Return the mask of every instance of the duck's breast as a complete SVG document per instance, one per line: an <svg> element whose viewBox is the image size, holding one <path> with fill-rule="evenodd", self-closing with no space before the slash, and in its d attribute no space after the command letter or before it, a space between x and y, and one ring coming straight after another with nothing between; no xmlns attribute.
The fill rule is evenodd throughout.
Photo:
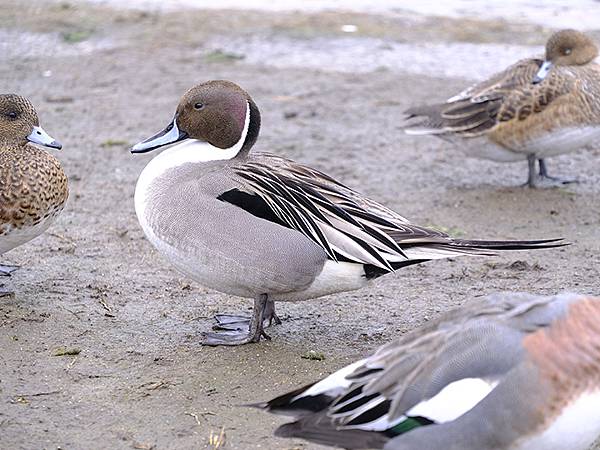
<svg viewBox="0 0 600 450"><path fill-rule="evenodd" d="M68 196L68 187L67 178L58 160L47 152L31 145L27 145L20 147L12 147L0 149L0 254L27 242L43 233L52 223L65 206Z"/></svg>
<svg viewBox="0 0 600 450"><path fill-rule="evenodd" d="M15 224L6 222L0 225L0 255L21 245L30 241L45 232L55 220L56 217L62 209L62 208L51 213L46 217L41 219L37 222L25 225L18 226Z"/></svg>
<svg viewBox="0 0 600 450"><path fill-rule="evenodd" d="M307 289L321 271L327 259L325 252L318 246L299 232L257 217L236 206L216 198L222 193L240 186L228 171L215 165L200 163L186 163L158 172L156 164L162 161L158 158L150 163L141 175L136 188L135 202L138 219L149 241L178 269L203 285L228 294L250 297L265 293L274 295Z"/></svg>

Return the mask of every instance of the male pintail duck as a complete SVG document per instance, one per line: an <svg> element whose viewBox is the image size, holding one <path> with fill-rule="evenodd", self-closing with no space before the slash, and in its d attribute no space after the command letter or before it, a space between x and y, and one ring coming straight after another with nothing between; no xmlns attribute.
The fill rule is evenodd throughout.
<svg viewBox="0 0 600 450"><path fill-rule="evenodd" d="M42 234L51 224L62 210L68 197L67 178L58 160L46 151L30 144L33 143L56 149L63 147L40 127L37 113L29 100L21 96L13 94L0 94L0 255ZM16 266L0 266L0 276L7 276L17 268ZM2 287L0 293L4 295L11 292Z"/></svg>
<svg viewBox="0 0 600 450"><path fill-rule="evenodd" d="M598 48L589 36L574 30L563 30L552 35L546 45L545 59L532 58L522 60L488 79L469 88L441 104L417 106L406 111L408 121L404 130L407 134L420 135L432 134L456 142L467 155L502 162L511 162L527 160L529 169L527 185L534 188L538 181L566 183L571 181L548 176L544 158L570 152L590 144L600 137L600 66L594 61L598 54ZM535 171L535 160L539 159L539 176Z"/></svg>
<svg viewBox="0 0 600 450"><path fill-rule="evenodd" d="M281 437L298 437L321 444L353 449L373 448L391 450L588 450L600 433L600 299L571 294L543 297L525 294L503 293L470 303L417 330L378 349L373 355L345 367L322 380L261 404L252 405L274 413L295 417L296 421L281 426L274 434Z"/></svg>
<svg viewBox="0 0 600 450"><path fill-rule="evenodd" d="M310 167L267 153L249 153L259 134L260 115L256 104L244 90L229 81L210 81L192 88L181 99L173 119L166 129L133 147L132 153L143 153L172 143L184 141L153 158L141 174L135 190L135 210L148 240L178 269L203 285L228 294L254 298L254 313L245 333L240 333L240 316L216 317L226 332L206 334L204 343L210 345L234 345L257 341L264 335L262 319L275 320L273 300L297 301L360 288L369 280L405 266L434 259L468 255L490 255L496 250L543 248L564 245L554 240L522 241L477 241L454 239L444 233L411 224L398 214L348 188L330 177Z"/></svg>

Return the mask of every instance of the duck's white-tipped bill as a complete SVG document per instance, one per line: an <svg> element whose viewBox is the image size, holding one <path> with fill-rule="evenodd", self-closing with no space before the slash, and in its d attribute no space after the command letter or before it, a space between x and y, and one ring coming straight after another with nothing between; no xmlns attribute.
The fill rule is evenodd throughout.
<svg viewBox="0 0 600 450"><path fill-rule="evenodd" d="M180 131L177 125L176 118L174 118L172 122L163 130L149 138L141 142L134 145L131 150L131 153L144 153L166 145L180 141L187 138L187 133Z"/></svg>
<svg viewBox="0 0 600 450"><path fill-rule="evenodd" d="M62 144L50 136L44 129L39 126L34 126L32 132L27 136L27 140L33 143L39 144L48 147L58 149L62 149Z"/></svg>
<svg viewBox="0 0 600 450"><path fill-rule="evenodd" d="M536 74L533 80L533 84L537 84L543 81L546 77L550 71L553 65L552 62L548 61L544 61L540 68Z"/></svg>

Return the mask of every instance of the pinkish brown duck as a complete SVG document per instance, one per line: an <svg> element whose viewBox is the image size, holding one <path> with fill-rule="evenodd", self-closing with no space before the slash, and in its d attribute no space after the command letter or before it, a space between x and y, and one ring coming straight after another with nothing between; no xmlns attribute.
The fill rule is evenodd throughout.
<svg viewBox="0 0 600 450"><path fill-rule="evenodd" d="M379 348L374 354L347 366L318 382L292 391L265 403L251 405L273 413L293 417L295 421L281 426L275 431L276 436L300 438L316 443L349 449L426 450L588 450L600 434L600 299L583 295L564 294L547 297L516 293L500 293L481 299L472 299L463 307L449 312L432 322Z"/></svg>

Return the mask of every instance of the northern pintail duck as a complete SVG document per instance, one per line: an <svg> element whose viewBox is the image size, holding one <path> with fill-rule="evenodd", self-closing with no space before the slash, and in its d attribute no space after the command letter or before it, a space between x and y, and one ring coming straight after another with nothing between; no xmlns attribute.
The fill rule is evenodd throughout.
<svg viewBox="0 0 600 450"><path fill-rule="evenodd" d="M587 450L600 434L600 299L571 294L544 297L504 292L447 313L441 318L378 349L373 355L345 367L322 380L256 406L274 413L295 417L297 421L280 426L274 434L281 437L298 437L322 444L352 449L381 448L388 450Z"/></svg>
<svg viewBox="0 0 600 450"><path fill-rule="evenodd" d="M569 182L548 175L544 158L570 152L590 144L600 137L600 66L594 61L598 54L598 48L589 36L574 30L563 30L552 35L547 42L545 59L537 58L524 59L488 79L469 88L441 104L417 106L406 111L408 121L404 131L409 134L420 135L431 134L456 142L467 155L502 162L528 161L529 170L527 184L533 188L538 181ZM539 175L535 169L535 160L539 159Z"/></svg>
<svg viewBox="0 0 600 450"><path fill-rule="evenodd" d="M248 94L238 86L228 81L210 81L192 88L181 99L173 119L166 129L133 147L131 152L142 153L170 144L183 141L154 158L141 173L135 190L135 208L140 223L148 239L176 268L207 287L229 294L255 299L252 319L246 332L239 333L237 317L217 317L227 332L206 334L204 343L212 345L233 345L257 341L264 335L263 319L275 320L273 300L296 301L362 288L369 280L403 267L433 259L467 255L490 255L496 250L538 248L562 245L555 241L474 241L454 239L441 232L411 224L398 214L348 188L330 177L312 168L271 154L249 152L259 135L260 111Z"/></svg>
<svg viewBox="0 0 600 450"><path fill-rule="evenodd" d="M0 94L0 255L40 235L47 229L62 210L68 197L67 179L59 161L46 151L30 144L32 143L56 149L63 147L40 127L37 113L29 100L21 96L13 94ZM8 276L17 266L0 266L0 275ZM1 293L10 293L6 289L2 288Z"/></svg>

